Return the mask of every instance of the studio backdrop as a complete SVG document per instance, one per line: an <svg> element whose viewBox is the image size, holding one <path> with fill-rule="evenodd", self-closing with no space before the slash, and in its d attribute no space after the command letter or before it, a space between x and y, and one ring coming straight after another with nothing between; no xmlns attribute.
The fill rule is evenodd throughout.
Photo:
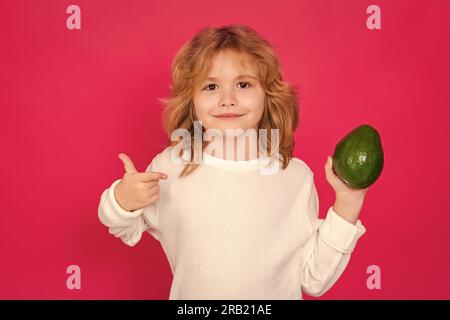
<svg viewBox="0 0 450 320"><path fill-rule="evenodd" d="M154 156L163 150L168 141L161 124L163 106L159 100L170 95L171 63L178 49L203 27L238 23L250 26L273 44L282 64L284 79L299 88L300 122L295 134L295 155L307 163L313 172L320 201L320 218L334 201L334 194L325 177L324 165L339 139L359 124L370 124L380 132L384 150L385 162L382 175L368 191L360 217L367 231L359 241L345 272L331 290L318 299L450 299L450 238L449 153L450 5L449 1L375 0L266 1L80 0L1 0L0 5L0 76L1 136L0 299L168 299L172 277L170 267L160 243L148 234L133 248L109 234L97 217L101 193L124 174L123 164L117 156L122 152L130 156L139 170L144 171Z"/></svg>

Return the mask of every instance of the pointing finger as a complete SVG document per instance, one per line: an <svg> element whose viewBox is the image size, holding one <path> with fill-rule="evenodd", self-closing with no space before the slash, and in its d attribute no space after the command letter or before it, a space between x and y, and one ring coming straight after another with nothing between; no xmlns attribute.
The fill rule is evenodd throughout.
<svg viewBox="0 0 450 320"><path fill-rule="evenodd" d="M152 181L162 179L166 179L168 178L167 174L160 172L145 172L139 174L139 177L141 181Z"/></svg>

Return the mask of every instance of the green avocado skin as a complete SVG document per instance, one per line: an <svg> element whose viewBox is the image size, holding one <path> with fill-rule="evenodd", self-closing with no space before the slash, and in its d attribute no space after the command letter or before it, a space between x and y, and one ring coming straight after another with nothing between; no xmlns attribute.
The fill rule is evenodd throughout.
<svg viewBox="0 0 450 320"><path fill-rule="evenodd" d="M373 184L380 177L384 164L384 154L379 133L371 125L365 124L357 127L351 131L338 142L333 153L333 170L346 185L353 189L363 189Z"/></svg>

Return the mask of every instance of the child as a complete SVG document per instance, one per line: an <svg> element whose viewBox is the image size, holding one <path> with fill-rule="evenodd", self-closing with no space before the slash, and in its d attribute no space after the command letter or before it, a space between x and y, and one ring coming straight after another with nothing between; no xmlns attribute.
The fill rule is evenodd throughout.
<svg viewBox="0 0 450 320"><path fill-rule="evenodd" d="M345 269L358 239L366 232L358 217L367 189L351 190L334 174L330 156L325 166L327 180L336 192L335 204L329 208L325 219L319 219L319 199L314 183L314 175L306 163L292 155L294 144L294 132L297 126L298 108L295 89L283 81L279 61L272 46L248 26L231 25L217 28L204 28L178 51L172 66L172 98L164 101L163 126L168 136L172 138L169 145L153 158L145 172L138 172L126 154L119 154L126 171L122 179L117 180L102 194L98 212L101 222L109 228L109 232L129 246L134 246L146 231L160 242L167 256L173 276L169 299L302 299L302 291L313 296L321 296L335 283ZM234 151L225 143L213 151L207 149L211 142L201 140L201 148L194 150L195 143L188 144L188 148L179 148L179 142L173 140L173 133L180 128L192 135L195 129L194 123L202 123L201 133L215 128L227 138L229 129L279 129L277 138L270 130L265 147L269 150L267 158L262 148L256 153L250 150L250 142L245 141L244 160L229 155ZM262 174L262 169L274 163L275 158L283 166L273 174ZM201 162L195 161L199 156L201 150ZM277 139L277 147L271 144Z"/></svg>

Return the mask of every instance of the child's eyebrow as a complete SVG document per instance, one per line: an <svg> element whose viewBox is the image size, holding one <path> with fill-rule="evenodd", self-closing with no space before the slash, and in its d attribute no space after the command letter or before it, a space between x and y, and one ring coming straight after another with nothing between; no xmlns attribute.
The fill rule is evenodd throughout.
<svg viewBox="0 0 450 320"><path fill-rule="evenodd" d="M237 80L247 78L251 78L255 80L257 80L259 79L251 75L240 75L238 76L233 80ZM206 81L217 81L218 79L214 77L209 77L204 80Z"/></svg>

